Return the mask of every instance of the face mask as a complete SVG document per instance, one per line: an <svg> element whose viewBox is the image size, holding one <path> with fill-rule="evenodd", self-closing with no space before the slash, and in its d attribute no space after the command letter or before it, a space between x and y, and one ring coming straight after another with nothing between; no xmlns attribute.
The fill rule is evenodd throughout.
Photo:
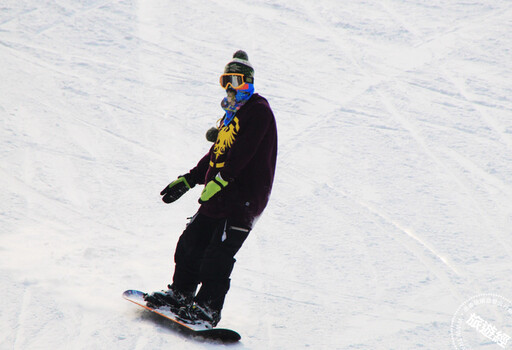
<svg viewBox="0 0 512 350"><path fill-rule="evenodd" d="M250 99L254 92L254 85L249 83L244 83L240 89L234 89L228 85L227 91L227 95L221 102L221 106L226 113L226 116L224 120L224 125L229 125L229 124L238 110Z"/></svg>

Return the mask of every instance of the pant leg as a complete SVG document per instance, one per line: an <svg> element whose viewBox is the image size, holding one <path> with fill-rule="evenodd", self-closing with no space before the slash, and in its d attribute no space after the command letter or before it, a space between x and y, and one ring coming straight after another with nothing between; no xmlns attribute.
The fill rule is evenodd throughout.
<svg viewBox="0 0 512 350"><path fill-rule="evenodd" d="M195 294L197 287L200 282L200 269L205 251L210 243L214 234L218 229L219 223L219 219L213 219L197 213L191 220L180 237L176 247L174 258L175 262L175 269L173 277L173 287L179 291L185 293L191 293Z"/></svg>
<svg viewBox="0 0 512 350"><path fill-rule="evenodd" d="M224 225L219 227L215 232L208 246L205 251L204 257L200 267L200 279L202 283L201 287L196 297L197 303L218 311L222 309L226 295L230 287L230 276L236 261L234 257L249 234L250 229L230 225L229 220L225 220Z"/></svg>

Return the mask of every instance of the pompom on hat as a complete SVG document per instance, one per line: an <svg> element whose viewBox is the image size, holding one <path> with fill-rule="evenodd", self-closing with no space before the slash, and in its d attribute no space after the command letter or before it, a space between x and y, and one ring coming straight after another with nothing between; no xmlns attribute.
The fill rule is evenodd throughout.
<svg viewBox="0 0 512 350"><path fill-rule="evenodd" d="M242 50L238 50L238 51L234 53L232 61L231 61L226 65L224 70L224 74L232 73L236 73L243 74L245 82L250 83L254 83L254 69L249 61L248 56L246 52Z"/></svg>

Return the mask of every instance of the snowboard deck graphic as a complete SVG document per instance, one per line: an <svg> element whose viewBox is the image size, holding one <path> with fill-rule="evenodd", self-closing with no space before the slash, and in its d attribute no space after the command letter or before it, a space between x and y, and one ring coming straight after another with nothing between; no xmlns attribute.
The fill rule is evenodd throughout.
<svg viewBox="0 0 512 350"><path fill-rule="evenodd" d="M144 293L137 290L126 290L123 294L123 298L171 321L181 329L193 335L196 335L206 339L217 340L223 342L235 342L240 340L241 336L233 330L220 328L210 328L201 323L197 324L189 324L184 322L167 307L154 308L147 306L143 297Z"/></svg>

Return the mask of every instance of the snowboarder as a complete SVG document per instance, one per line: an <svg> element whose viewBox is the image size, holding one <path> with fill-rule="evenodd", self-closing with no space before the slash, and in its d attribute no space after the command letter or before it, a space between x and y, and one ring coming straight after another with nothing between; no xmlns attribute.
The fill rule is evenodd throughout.
<svg viewBox="0 0 512 350"><path fill-rule="evenodd" d="M239 50L225 67L224 72L220 77L220 83L227 95L220 103L225 112L217 128L208 131L206 138L215 143L195 167L169 184L161 193L163 202L172 203L197 184L205 184L199 200L200 206L198 212L193 216L180 237L174 254L175 266L172 285L168 285L168 290L145 295L145 301L153 307L168 306L183 319L193 323L199 321L209 323L213 328L219 322L226 294L230 287L230 277L235 261L234 257L254 226L255 220L263 211L267 204L272 187L276 163L277 149L277 131L274 115L266 99L254 92L254 70L245 51Z"/></svg>

